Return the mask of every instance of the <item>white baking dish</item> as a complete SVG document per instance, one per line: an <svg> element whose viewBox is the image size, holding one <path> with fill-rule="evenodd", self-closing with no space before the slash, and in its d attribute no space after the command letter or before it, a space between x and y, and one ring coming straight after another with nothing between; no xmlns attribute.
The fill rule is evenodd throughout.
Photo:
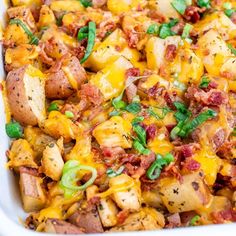
<svg viewBox="0 0 236 236"><path fill-rule="evenodd" d="M23 227L21 223L21 219L25 219L26 215L22 209L18 185L12 172L8 171L5 167L6 159L5 153L8 148L9 140L5 133L5 122L4 107L1 95L0 96L0 236L35 236L40 235L49 236L49 234L38 233L28 230ZM145 236L156 236L154 235L163 236L183 236L188 235L195 236L208 235L221 236L225 235L230 236L236 235L236 224L229 224L225 225L219 225L199 227L183 228L169 230L153 231L149 232L145 231L143 232L113 233L104 235L111 236L115 235L120 236ZM0 19L1 25L4 23L5 13L7 7L6 0L0 0ZM2 57L0 57L0 79L4 79L4 73L3 62ZM0 47L0 55L2 55L2 51Z"/></svg>

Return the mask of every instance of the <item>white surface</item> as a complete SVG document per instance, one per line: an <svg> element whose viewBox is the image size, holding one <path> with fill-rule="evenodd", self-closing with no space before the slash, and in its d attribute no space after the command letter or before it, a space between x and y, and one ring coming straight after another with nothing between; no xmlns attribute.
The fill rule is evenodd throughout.
<svg viewBox="0 0 236 236"><path fill-rule="evenodd" d="M5 121L4 108L1 96L0 97L0 154L0 236L37 236L42 234L27 230L20 225L19 219L24 219L26 215L23 211L21 206L21 202L19 196L19 191L18 186L12 173L5 168L6 159L5 152L7 150L9 141L5 133ZM171 230L167 230L148 232L121 233L111 234L104 234L107 236L115 235L120 236L152 236L156 235L161 236L202 236L199 234L210 236L221 236L225 235L230 236L236 235L236 224L229 224L227 225L210 226L202 227L198 227L184 228ZM5 0L0 0L0 22L3 23L4 16L6 8ZM4 73L3 66L2 57L0 56L0 79L4 78ZM43 236L50 236L47 234L43 234ZM2 54L1 49L0 50L0 55Z"/></svg>

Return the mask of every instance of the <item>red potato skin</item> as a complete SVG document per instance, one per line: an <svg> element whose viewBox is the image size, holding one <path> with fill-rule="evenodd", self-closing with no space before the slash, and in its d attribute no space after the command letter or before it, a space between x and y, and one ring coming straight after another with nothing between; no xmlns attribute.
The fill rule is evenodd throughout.
<svg viewBox="0 0 236 236"><path fill-rule="evenodd" d="M101 222L100 218L96 209L95 208L90 211L86 212L79 211L73 214L69 219L69 221L79 227L84 229L85 231L85 233L100 233L104 232Z"/></svg>
<svg viewBox="0 0 236 236"><path fill-rule="evenodd" d="M66 75L62 69L61 67L58 71L50 73L48 75L45 86L46 97L52 99L63 99L67 98L72 95L75 90L71 85ZM79 60L74 56L63 60L62 65L66 65L69 69L69 70L72 75L76 80L78 88L78 90L85 81L86 81L87 77L86 71L85 70L80 64Z"/></svg>
<svg viewBox="0 0 236 236"><path fill-rule="evenodd" d="M29 98L27 96L25 92L24 83L23 78L24 80L24 76L27 66L27 65L12 71L8 73L6 80L6 87L8 103L13 117L14 119L23 125L30 125L34 126L38 124L38 122L37 118L32 111L32 110L28 103Z"/></svg>
<svg viewBox="0 0 236 236"><path fill-rule="evenodd" d="M46 227L45 228L45 232L51 233L62 234L84 234L84 233L81 229L74 225L65 221L56 219L47 219L47 221L45 223Z"/></svg>

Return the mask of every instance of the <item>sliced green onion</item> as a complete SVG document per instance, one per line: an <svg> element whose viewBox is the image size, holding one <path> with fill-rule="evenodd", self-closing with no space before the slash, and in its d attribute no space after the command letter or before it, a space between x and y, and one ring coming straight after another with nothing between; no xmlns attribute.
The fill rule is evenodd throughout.
<svg viewBox="0 0 236 236"><path fill-rule="evenodd" d="M203 76L201 82L199 86L199 88L207 88L209 85L210 81L209 77L205 76Z"/></svg>
<svg viewBox="0 0 236 236"><path fill-rule="evenodd" d="M198 215L196 215L190 220L189 225L192 226L196 225L196 224L200 219L201 217Z"/></svg>
<svg viewBox="0 0 236 236"><path fill-rule="evenodd" d="M227 45L228 47L235 56L236 56L236 49L232 46L233 45L228 43Z"/></svg>
<svg viewBox="0 0 236 236"><path fill-rule="evenodd" d="M231 9L232 8L232 4L229 2L225 2L223 5L224 9Z"/></svg>
<svg viewBox="0 0 236 236"><path fill-rule="evenodd" d="M224 11L225 15L226 15L230 18L235 11L236 13L236 10L232 9L227 9Z"/></svg>
<svg viewBox="0 0 236 236"><path fill-rule="evenodd" d="M86 27L82 27L79 31L77 37L79 41L81 41L86 38L88 37L88 26L84 26Z"/></svg>
<svg viewBox="0 0 236 236"><path fill-rule="evenodd" d="M174 116L175 116L175 117L178 122L183 121L189 118L191 114L191 113L187 108L182 102L174 102L174 106L176 107L177 111Z"/></svg>
<svg viewBox="0 0 236 236"><path fill-rule="evenodd" d="M112 170L114 169L109 168L106 173L108 177L113 178L111 177L115 177L121 175L125 168L125 166L121 165L123 166L119 166L121 167L116 171Z"/></svg>
<svg viewBox="0 0 236 236"><path fill-rule="evenodd" d="M160 108L162 107L152 107L150 106L147 111L150 116L152 116L158 120L161 120L165 118L165 117L171 110L170 108L166 107ZM161 110L161 115L153 110L156 109Z"/></svg>
<svg viewBox="0 0 236 236"><path fill-rule="evenodd" d="M236 136L236 128L234 128L231 134L232 136Z"/></svg>
<svg viewBox="0 0 236 236"><path fill-rule="evenodd" d="M22 129L21 125L17 122L9 122L11 123L7 123L5 126L5 130L7 134L10 138L21 138L23 135Z"/></svg>
<svg viewBox="0 0 236 236"><path fill-rule="evenodd" d="M209 8L211 7L210 1L212 0L197 0L197 5L202 8L204 7Z"/></svg>
<svg viewBox="0 0 236 236"><path fill-rule="evenodd" d="M11 19L9 23L10 25L15 24L21 26L22 30L23 29L30 39L30 44L38 45L39 41L39 38L33 34L23 21L22 21L19 19Z"/></svg>
<svg viewBox="0 0 236 236"><path fill-rule="evenodd" d="M143 145L143 144L140 143L140 141L136 139L137 140L134 140L133 144L133 148L139 152L140 153L144 155L146 155L150 154L150 150L145 148Z"/></svg>
<svg viewBox="0 0 236 236"><path fill-rule="evenodd" d="M164 23L160 26L159 33L159 37L163 39L167 38L168 36L172 36L177 34L170 29L178 23L178 19L174 19L172 20L168 23Z"/></svg>
<svg viewBox="0 0 236 236"><path fill-rule="evenodd" d="M92 1L90 0L79 0L80 2L85 8L93 6L92 5Z"/></svg>
<svg viewBox="0 0 236 236"><path fill-rule="evenodd" d="M109 115L110 117L115 116L120 116L122 112L121 111L113 110L113 111L109 113Z"/></svg>
<svg viewBox="0 0 236 236"><path fill-rule="evenodd" d="M70 160L66 162L63 167L63 172L61 173L65 174L66 173L71 169L79 165L80 164L79 161L75 160Z"/></svg>
<svg viewBox="0 0 236 236"><path fill-rule="evenodd" d="M174 86L182 91L185 91L186 89L186 85L178 80L174 80L173 84Z"/></svg>
<svg viewBox="0 0 236 236"><path fill-rule="evenodd" d="M158 35L159 31L159 25L157 24L153 24L149 26L147 30L147 34L151 34Z"/></svg>
<svg viewBox="0 0 236 236"><path fill-rule="evenodd" d="M88 187L93 184L93 183L97 177L97 170L94 168L90 166L82 165L78 165L76 166L71 168L65 172L62 176L61 181L61 185L67 189L77 191L84 190ZM92 174L91 178L84 184L80 186L77 186L77 181L79 180L77 176L78 171L81 171L79 170L86 171L90 171Z"/></svg>
<svg viewBox="0 0 236 236"><path fill-rule="evenodd" d="M180 120L178 124L176 124L178 125L174 127L171 131L170 136L172 140L174 140L178 137L179 131L180 133L182 126L183 128L184 122L185 120L181 121Z"/></svg>
<svg viewBox="0 0 236 236"><path fill-rule="evenodd" d="M173 0L171 3L171 4L175 9L177 11L182 15L184 14L187 7L187 5L185 1L186 0Z"/></svg>
<svg viewBox="0 0 236 236"><path fill-rule="evenodd" d="M187 23L187 25L186 23L183 30L182 37L184 39L189 38L191 30L192 30L193 26L192 25Z"/></svg>
<svg viewBox="0 0 236 236"><path fill-rule="evenodd" d="M89 22L88 27L88 41L86 51L84 56L81 60L80 63L83 64L89 57L92 52L95 42L96 34L96 26L95 22L91 22L93 21Z"/></svg>
<svg viewBox="0 0 236 236"><path fill-rule="evenodd" d="M127 111L133 114L137 114L141 111L141 107L140 103L134 102L130 104L125 108L126 110Z"/></svg>
<svg viewBox="0 0 236 236"><path fill-rule="evenodd" d="M58 111L59 109L58 105L56 105L58 104L54 102L52 103L51 103L47 110L48 110L48 112L54 111Z"/></svg>
<svg viewBox="0 0 236 236"><path fill-rule="evenodd" d="M65 114L67 118L74 118L74 113L70 111L65 111Z"/></svg>
<svg viewBox="0 0 236 236"><path fill-rule="evenodd" d="M119 96L112 100L112 104L114 108L118 110L121 109L125 109L127 105L123 100L122 102L124 92L124 90Z"/></svg>
<svg viewBox="0 0 236 236"><path fill-rule="evenodd" d="M161 171L163 167L168 165L172 162L174 161L174 157L170 152L163 157L159 154L157 154L156 159L152 164L147 171L146 175L148 179L154 180L160 177Z"/></svg>
<svg viewBox="0 0 236 236"><path fill-rule="evenodd" d="M132 124L133 126L136 125L144 120L144 117L143 116L139 116L137 117L132 120Z"/></svg>
<svg viewBox="0 0 236 236"><path fill-rule="evenodd" d="M146 132L139 124L135 124L134 126L133 124L133 129L134 131L137 135L138 139L142 145L146 146Z"/></svg>
<svg viewBox="0 0 236 236"><path fill-rule="evenodd" d="M185 124L184 125L178 134L178 136L182 137L186 137L194 130L200 125L206 121L211 118L213 118L217 116L217 112L213 111L215 110L208 109L207 111L203 112L196 117L191 121L189 121Z"/></svg>

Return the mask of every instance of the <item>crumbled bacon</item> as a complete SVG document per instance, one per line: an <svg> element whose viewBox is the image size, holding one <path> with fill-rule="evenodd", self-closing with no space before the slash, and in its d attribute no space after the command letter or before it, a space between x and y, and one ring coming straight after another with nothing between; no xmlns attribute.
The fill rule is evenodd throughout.
<svg viewBox="0 0 236 236"><path fill-rule="evenodd" d="M175 109L174 102L175 101L174 94L170 94L170 93L166 91L164 97L165 100L167 104L170 108Z"/></svg>
<svg viewBox="0 0 236 236"><path fill-rule="evenodd" d="M155 124L150 124L152 125L148 125L145 130L146 130L147 140L147 141L152 140L154 139L157 134L157 128Z"/></svg>
<svg viewBox="0 0 236 236"><path fill-rule="evenodd" d="M233 13L230 18L231 18L232 21L235 25L236 23L236 12L233 12Z"/></svg>
<svg viewBox="0 0 236 236"><path fill-rule="evenodd" d="M21 166L20 168L19 166L19 171L20 173L24 173L38 177L39 175L39 174L38 170L34 168L26 167Z"/></svg>
<svg viewBox="0 0 236 236"><path fill-rule="evenodd" d="M96 86L89 84L85 84L81 86L81 94L80 94L82 99L86 99L87 100L93 104L97 106L101 105L103 101L103 99L102 95L100 91Z"/></svg>
<svg viewBox="0 0 236 236"><path fill-rule="evenodd" d="M193 5L189 6L188 6L185 11L184 15L183 15L185 19L192 22L193 23L195 23L199 21L200 19L200 13L202 13L207 9L205 8L200 8L196 6L191 6Z"/></svg>
<svg viewBox="0 0 236 236"><path fill-rule="evenodd" d="M106 37L109 32L111 33L112 32L116 29L117 26L115 22L110 20L108 20L100 23L98 33L99 31L98 36L101 40L102 39Z"/></svg>
<svg viewBox="0 0 236 236"><path fill-rule="evenodd" d="M92 6L95 8L99 8L103 6L107 3L107 0L92 0Z"/></svg>
<svg viewBox="0 0 236 236"><path fill-rule="evenodd" d="M179 21L176 25L171 28L172 31L179 35L182 34L185 24L184 21Z"/></svg>
<svg viewBox="0 0 236 236"><path fill-rule="evenodd" d="M128 46L131 48L136 48L139 41L139 38L138 33L133 30L128 30L126 33L128 42Z"/></svg>
<svg viewBox="0 0 236 236"><path fill-rule="evenodd" d="M226 133L224 129L223 128L217 131L216 132L213 137L212 140L214 150L218 150L224 143L226 139Z"/></svg>
<svg viewBox="0 0 236 236"><path fill-rule="evenodd" d="M191 158L187 158L184 163L183 168L188 170L190 171L194 171L199 170L201 166L200 163L195 160Z"/></svg>
<svg viewBox="0 0 236 236"><path fill-rule="evenodd" d="M129 211L127 210L124 210L120 211L117 215L117 223L120 224L124 223L124 222L127 218L129 215Z"/></svg>
<svg viewBox="0 0 236 236"><path fill-rule="evenodd" d="M151 10L148 12L148 16L153 20L157 21L158 23L162 23L166 21L166 18L163 14L156 10Z"/></svg>
<svg viewBox="0 0 236 236"><path fill-rule="evenodd" d="M166 228L172 228L181 226L181 219L179 213L175 213L167 217L168 222L169 222L167 226L166 224Z"/></svg>
<svg viewBox="0 0 236 236"><path fill-rule="evenodd" d="M227 209L222 211L216 212L212 212L211 214L213 218L213 222L216 224L221 224L226 222L224 221L232 221L236 220L234 218L234 214L235 214L232 209Z"/></svg>
<svg viewBox="0 0 236 236"><path fill-rule="evenodd" d="M125 154L125 150L123 148L119 147L103 147L102 150L102 154L106 157L114 157L118 158L117 157Z"/></svg>
<svg viewBox="0 0 236 236"><path fill-rule="evenodd" d="M137 90L138 90L136 85L134 83L130 83L128 87L127 87L125 91L126 93L127 98L129 103L131 103L134 98L137 94ZM127 70L125 75L127 79L130 77L136 77L140 75L140 70L137 68L131 68Z"/></svg>
<svg viewBox="0 0 236 236"><path fill-rule="evenodd" d="M61 112L62 113L66 113L64 112L68 111L72 112L74 116L73 119L76 120L79 118L80 114L80 108L74 104L71 104L67 103L62 107Z"/></svg>
<svg viewBox="0 0 236 236"><path fill-rule="evenodd" d="M173 62L173 61L175 58L177 54L177 47L173 44L171 44L167 46L165 54L165 59L168 61Z"/></svg>

